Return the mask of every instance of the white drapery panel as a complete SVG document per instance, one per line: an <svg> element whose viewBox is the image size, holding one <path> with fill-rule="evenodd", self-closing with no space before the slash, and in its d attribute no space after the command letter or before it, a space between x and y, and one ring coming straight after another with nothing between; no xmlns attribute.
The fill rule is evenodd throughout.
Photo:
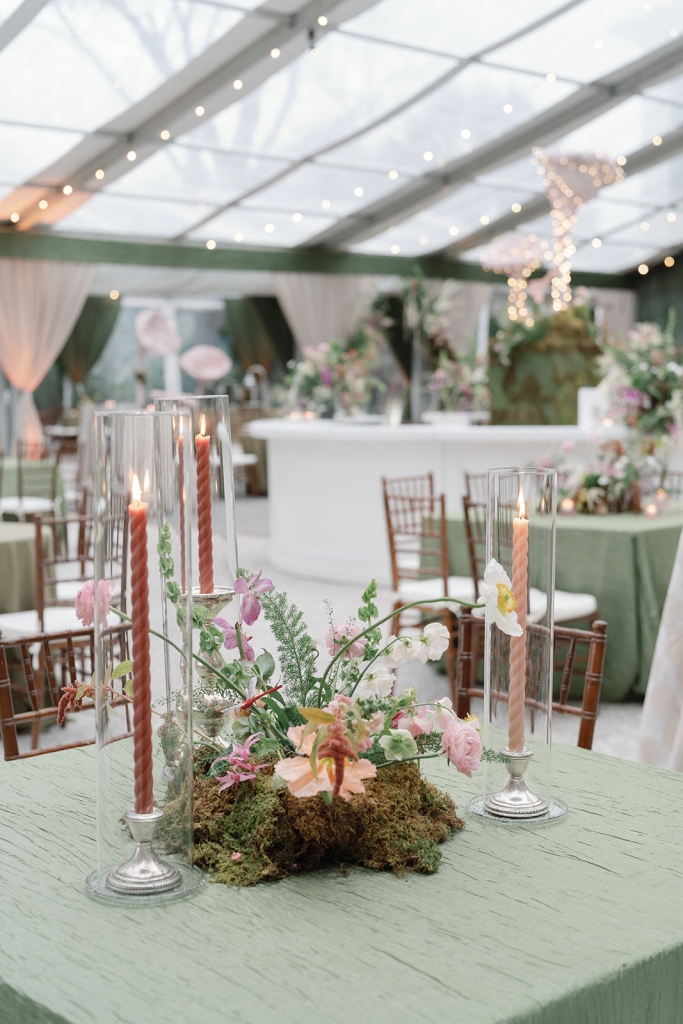
<svg viewBox="0 0 683 1024"><path fill-rule="evenodd" d="M346 341L364 315L369 312L373 300L378 290L378 278L359 275L312 274L302 273L275 273L274 278L276 295L300 350L336 340L342 342Z"/></svg>
<svg viewBox="0 0 683 1024"><path fill-rule="evenodd" d="M4 259L0 261L0 367L9 381L20 393L16 408L12 445L15 449L17 441L38 442L43 440L42 426L33 399L33 393L49 371L67 340L87 297L95 268L88 264L22 259Z"/></svg>
<svg viewBox="0 0 683 1024"><path fill-rule="evenodd" d="M641 723L639 758L641 762L676 771L683 771L683 631L681 627L683 620L683 533L679 544L661 620L645 698Z"/></svg>

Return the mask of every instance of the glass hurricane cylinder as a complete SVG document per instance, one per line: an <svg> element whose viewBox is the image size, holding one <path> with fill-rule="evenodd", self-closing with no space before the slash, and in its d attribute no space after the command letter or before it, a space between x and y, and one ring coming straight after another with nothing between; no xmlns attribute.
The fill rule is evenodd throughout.
<svg viewBox="0 0 683 1024"><path fill-rule="evenodd" d="M194 621L194 652L199 654L199 625L211 618L225 616L225 609L235 601L234 583L238 566L229 401L228 396L179 396L174 398L155 399L155 409L162 411L181 411L190 415L192 424L189 440L185 445L186 450L192 449L192 467L187 494L186 514L191 524L191 540L193 563L196 567L192 590ZM195 728L206 738L221 743L221 735L226 716L235 703L234 695L225 693L210 667L221 668L222 660L218 653L204 653L203 664L196 664L193 711Z"/></svg>
<svg viewBox="0 0 683 1024"><path fill-rule="evenodd" d="M483 737L485 746L499 752L499 759L484 763L484 796L473 809L502 820L544 820L562 813L565 806L551 796L551 721L553 670L553 620L556 512L556 471L543 469L495 469L488 473L487 572L484 583L494 588L489 594L497 611L490 607L486 617L484 660L485 683ZM515 610L518 629L509 630Z"/></svg>
<svg viewBox="0 0 683 1024"><path fill-rule="evenodd" d="M190 519L182 510L194 473L193 445L184 446L191 435L192 423L189 413L113 412L96 414L94 475L95 595L100 595L94 607L98 799L98 865L88 878L90 893L107 900L140 903L182 897L202 884L203 874L193 867L191 594L193 562L190 540ZM112 585L112 553L122 549L122 573ZM112 590L110 610L106 600Z"/></svg>

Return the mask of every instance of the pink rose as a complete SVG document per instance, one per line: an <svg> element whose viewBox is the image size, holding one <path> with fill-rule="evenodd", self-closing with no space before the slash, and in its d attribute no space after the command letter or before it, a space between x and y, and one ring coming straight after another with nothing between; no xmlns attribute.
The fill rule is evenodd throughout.
<svg viewBox="0 0 683 1024"><path fill-rule="evenodd" d="M483 747L478 731L471 725L454 720L444 731L441 737L441 746L446 755L459 771L471 778L473 772L479 768Z"/></svg>
<svg viewBox="0 0 683 1024"><path fill-rule="evenodd" d="M76 614L83 626L88 627L94 625L95 603L95 587L94 580L88 580L77 593L74 604ZM115 580L100 580L98 586L98 605L99 617L102 625L107 626L109 622L107 618L110 608L111 601L116 585Z"/></svg>
<svg viewBox="0 0 683 1024"><path fill-rule="evenodd" d="M432 720L425 715L418 714L416 708L414 713L410 713L410 710L401 712L392 719L392 728L397 728L406 730L415 738L429 733L433 730L434 724Z"/></svg>
<svg viewBox="0 0 683 1024"><path fill-rule="evenodd" d="M355 624L348 622L330 628L325 639L328 652L333 656L339 653L342 646L362 632L361 628ZM350 645L345 651L343 656L347 658L360 658L364 652L367 644L367 639L363 637Z"/></svg>

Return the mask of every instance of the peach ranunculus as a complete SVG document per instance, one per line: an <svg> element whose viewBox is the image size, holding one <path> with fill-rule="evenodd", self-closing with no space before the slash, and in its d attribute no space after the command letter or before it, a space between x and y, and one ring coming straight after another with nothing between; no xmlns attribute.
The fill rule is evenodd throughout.
<svg viewBox="0 0 683 1024"><path fill-rule="evenodd" d="M458 771L471 778L473 772L479 768L483 748L479 732L472 725L455 720L446 727L441 737L441 746L450 761L454 764Z"/></svg>
<svg viewBox="0 0 683 1024"><path fill-rule="evenodd" d="M78 592L75 599L75 612L84 627L92 626L94 622L95 600L95 587L94 580L88 580ZM116 585L115 580L100 580L98 584L98 592L97 597L99 614L102 625L108 625L108 616L111 601Z"/></svg>
<svg viewBox="0 0 683 1024"><path fill-rule="evenodd" d="M288 731L288 737L302 756L281 759L275 766L275 773L286 782L290 793L299 798L313 796L322 792L333 792L335 788L335 764L333 758L323 757L316 760L317 775L314 775L309 756L316 738L314 732L310 732L304 736L304 726L293 726ZM372 762L362 758L355 761L350 758L344 758L344 774L338 794L347 802L352 795L366 793L362 780L376 776L376 767Z"/></svg>

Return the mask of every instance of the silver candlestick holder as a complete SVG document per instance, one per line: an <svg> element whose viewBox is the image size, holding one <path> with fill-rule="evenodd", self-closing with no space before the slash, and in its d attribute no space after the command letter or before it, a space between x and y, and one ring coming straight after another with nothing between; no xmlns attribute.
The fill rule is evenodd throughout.
<svg viewBox="0 0 683 1024"><path fill-rule="evenodd" d="M136 845L133 853L129 859L110 871L106 878L106 887L119 893L133 895L147 895L166 892L179 886L182 880L181 871L173 865L160 860L157 856L152 845L157 827L165 812L155 807L152 812L143 814L128 811L123 815Z"/></svg>
<svg viewBox="0 0 683 1024"><path fill-rule="evenodd" d="M515 819L535 818L548 813L549 806L546 800L533 793L528 787L524 778L527 767L533 755L533 751L525 748L520 752L512 751L506 747L501 750L501 754L507 759L506 767L510 777L506 787L499 792L488 796L485 801L485 810L491 814L502 818Z"/></svg>

